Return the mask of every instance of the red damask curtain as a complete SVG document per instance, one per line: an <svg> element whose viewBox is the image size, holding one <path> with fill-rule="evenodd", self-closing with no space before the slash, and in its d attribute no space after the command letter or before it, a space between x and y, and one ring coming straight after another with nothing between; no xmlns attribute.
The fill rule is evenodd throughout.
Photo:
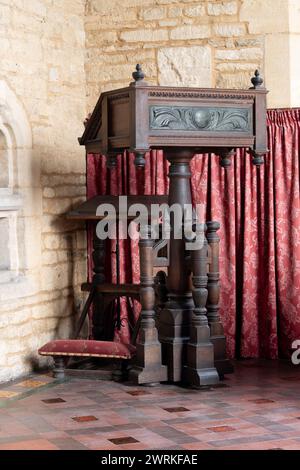
<svg viewBox="0 0 300 470"><path fill-rule="evenodd" d="M229 169L225 170L220 167L218 157L211 155L197 155L192 161L192 195L195 203L202 203L206 206L207 220L217 220L221 223L220 264L221 286L220 310L227 338L228 353L230 357L259 357L272 358L289 356L292 340L300 338L300 209L299 186L300 110L270 110L267 115L269 151L263 166L258 169L251 164L251 158L242 150L238 150ZM87 156L87 192L89 197L99 194L166 194L168 190L167 166L161 151L153 151L146 159L144 188L140 187L141 176L133 164L133 156L119 156L116 169L111 172L106 168L105 157L91 154ZM121 282L139 281L138 251L136 242L128 241L121 242ZM117 339L128 339L128 325L123 321L123 327L116 333ZM111 276L115 282L115 258L111 256ZM126 317L126 309L123 303L122 315Z"/></svg>

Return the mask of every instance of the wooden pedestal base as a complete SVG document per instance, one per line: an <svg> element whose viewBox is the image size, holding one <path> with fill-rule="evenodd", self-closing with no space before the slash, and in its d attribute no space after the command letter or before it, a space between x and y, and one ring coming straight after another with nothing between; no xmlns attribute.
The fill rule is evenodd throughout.
<svg viewBox="0 0 300 470"><path fill-rule="evenodd" d="M158 339L158 335L155 327L150 329L143 329L140 333L140 338L137 344L137 349L136 360L132 368L129 373L129 380L137 384L148 384L165 381L167 380L167 367L162 364L161 345Z"/></svg>
<svg viewBox="0 0 300 470"><path fill-rule="evenodd" d="M226 338L224 334L223 327L222 323L211 323L210 326L210 340L213 345L214 349L214 365L218 372L220 378L223 378L225 374L229 374L234 372L233 366L229 360L226 356Z"/></svg>
<svg viewBox="0 0 300 470"><path fill-rule="evenodd" d="M183 381L197 388L204 386L214 385L219 382L219 378L218 373L215 367L213 367L214 361L214 349L213 345L210 341L210 331L208 326L193 326L191 329L191 336L187 346L187 365L183 369Z"/></svg>
<svg viewBox="0 0 300 470"><path fill-rule="evenodd" d="M185 363L186 351L186 347L189 337L189 321L192 310L191 308L187 309L172 309L166 308L160 313L159 330L159 337L162 347L162 362L168 366L168 380L172 382L180 382L182 379L182 368Z"/></svg>

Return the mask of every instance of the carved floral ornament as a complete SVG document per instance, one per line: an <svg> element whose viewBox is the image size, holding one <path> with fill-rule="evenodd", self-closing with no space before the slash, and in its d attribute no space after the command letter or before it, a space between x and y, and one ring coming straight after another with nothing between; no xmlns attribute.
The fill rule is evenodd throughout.
<svg viewBox="0 0 300 470"><path fill-rule="evenodd" d="M251 130L251 113L250 109L240 108L229 108L183 107L150 106L150 129L161 130L165 129L172 130L176 130L197 131L201 130L212 131L232 131L249 133Z"/></svg>

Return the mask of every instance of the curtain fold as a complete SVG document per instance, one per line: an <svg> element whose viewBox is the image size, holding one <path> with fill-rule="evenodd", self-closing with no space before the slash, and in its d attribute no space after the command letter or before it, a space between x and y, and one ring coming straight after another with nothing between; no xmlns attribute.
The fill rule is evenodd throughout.
<svg viewBox="0 0 300 470"><path fill-rule="evenodd" d="M196 155L191 163L192 177L192 195L194 203L203 203L206 209L206 219L220 221L220 271L221 281L220 312L224 326L229 357L261 357L266 358L289 357L293 339L300 339L300 228L299 163L300 109L288 110L269 110L267 116L269 153L265 158L265 164L258 169L252 165L251 158L239 149L233 157L231 167L226 170L220 167L218 157L214 155ZM105 157L92 154L87 155L87 194L89 198L97 194L168 194L168 164L161 151L153 151L146 155L145 176L134 165L134 155L120 155L117 160L117 167L114 171L107 170ZM126 240L120 242L121 282L139 282L139 263L137 242ZM127 340L129 334L126 303L122 300L123 327L116 334L116 340ZM116 282L115 258L113 254L107 268L107 276ZM91 254L91 230L88 230L88 249ZM116 245L112 241L108 251L114 251ZM89 256L89 275L91 275L91 256ZM138 306L134 305L135 314L138 315Z"/></svg>

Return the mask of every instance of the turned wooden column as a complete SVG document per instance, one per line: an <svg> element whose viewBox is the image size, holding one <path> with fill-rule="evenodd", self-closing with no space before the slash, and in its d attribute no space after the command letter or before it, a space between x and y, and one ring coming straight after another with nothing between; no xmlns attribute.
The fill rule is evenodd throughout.
<svg viewBox="0 0 300 470"><path fill-rule="evenodd" d="M214 363L221 379L226 373L232 373L233 369L232 365L226 356L226 339L219 313L219 304L220 286L219 281L220 277L219 272L219 247L220 239L217 233L220 227L219 223L215 221L207 222L207 238L210 250L210 259L208 277L208 289L207 312L208 321L211 335L210 339L214 346Z"/></svg>
<svg viewBox="0 0 300 470"><path fill-rule="evenodd" d="M168 300L164 309L160 312L159 325L159 338L162 344L163 358L163 363L168 365L168 378L170 381L177 382L182 380L182 369L185 359L185 345L189 337L189 318L193 308L193 304L189 278L190 274L186 263L185 242L183 234L183 220L181 220L180 231L180 238L176 239L174 229L175 226L173 213L171 212L170 222L171 228L169 262L167 282ZM191 204L190 161L193 156L192 150L176 149L172 149L172 152L165 150L165 156L170 161L169 176L170 185L168 203L170 207L174 204L178 204L184 209L184 204Z"/></svg>
<svg viewBox="0 0 300 470"><path fill-rule="evenodd" d="M207 258L208 252L207 241L205 235L205 224L196 224L196 232L198 236L193 242L195 246L198 242L199 248L191 249L191 259L193 291L194 309L191 317L190 328L190 337L187 346L186 364L183 369L183 381L195 387L199 387L212 385L218 383L219 379L217 371L214 365L214 350L213 345L210 340L210 330L208 324L207 313L206 308L207 294Z"/></svg>
<svg viewBox="0 0 300 470"><path fill-rule="evenodd" d="M155 310L154 312L155 299L153 269L153 250L154 240L151 239L151 227L147 225L141 228L139 245L140 257L140 300L142 309L141 312L141 321L140 330L136 346L136 356L134 365L130 372L130 379L139 384L151 384L167 380L167 368L162 363L161 345L158 339L158 334L155 322Z"/></svg>
<svg viewBox="0 0 300 470"><path fill-rule="evenodd" d="M93 266L92 289L96 286L105 282L105 241L98 238L96 231L96 226L94 227L93 244L93 253L92 251ZM93 339L99 340L108 339L105 336L105 321L103 309L103 296L99 293L95 292L93 303L92 330Z"/></svg>

